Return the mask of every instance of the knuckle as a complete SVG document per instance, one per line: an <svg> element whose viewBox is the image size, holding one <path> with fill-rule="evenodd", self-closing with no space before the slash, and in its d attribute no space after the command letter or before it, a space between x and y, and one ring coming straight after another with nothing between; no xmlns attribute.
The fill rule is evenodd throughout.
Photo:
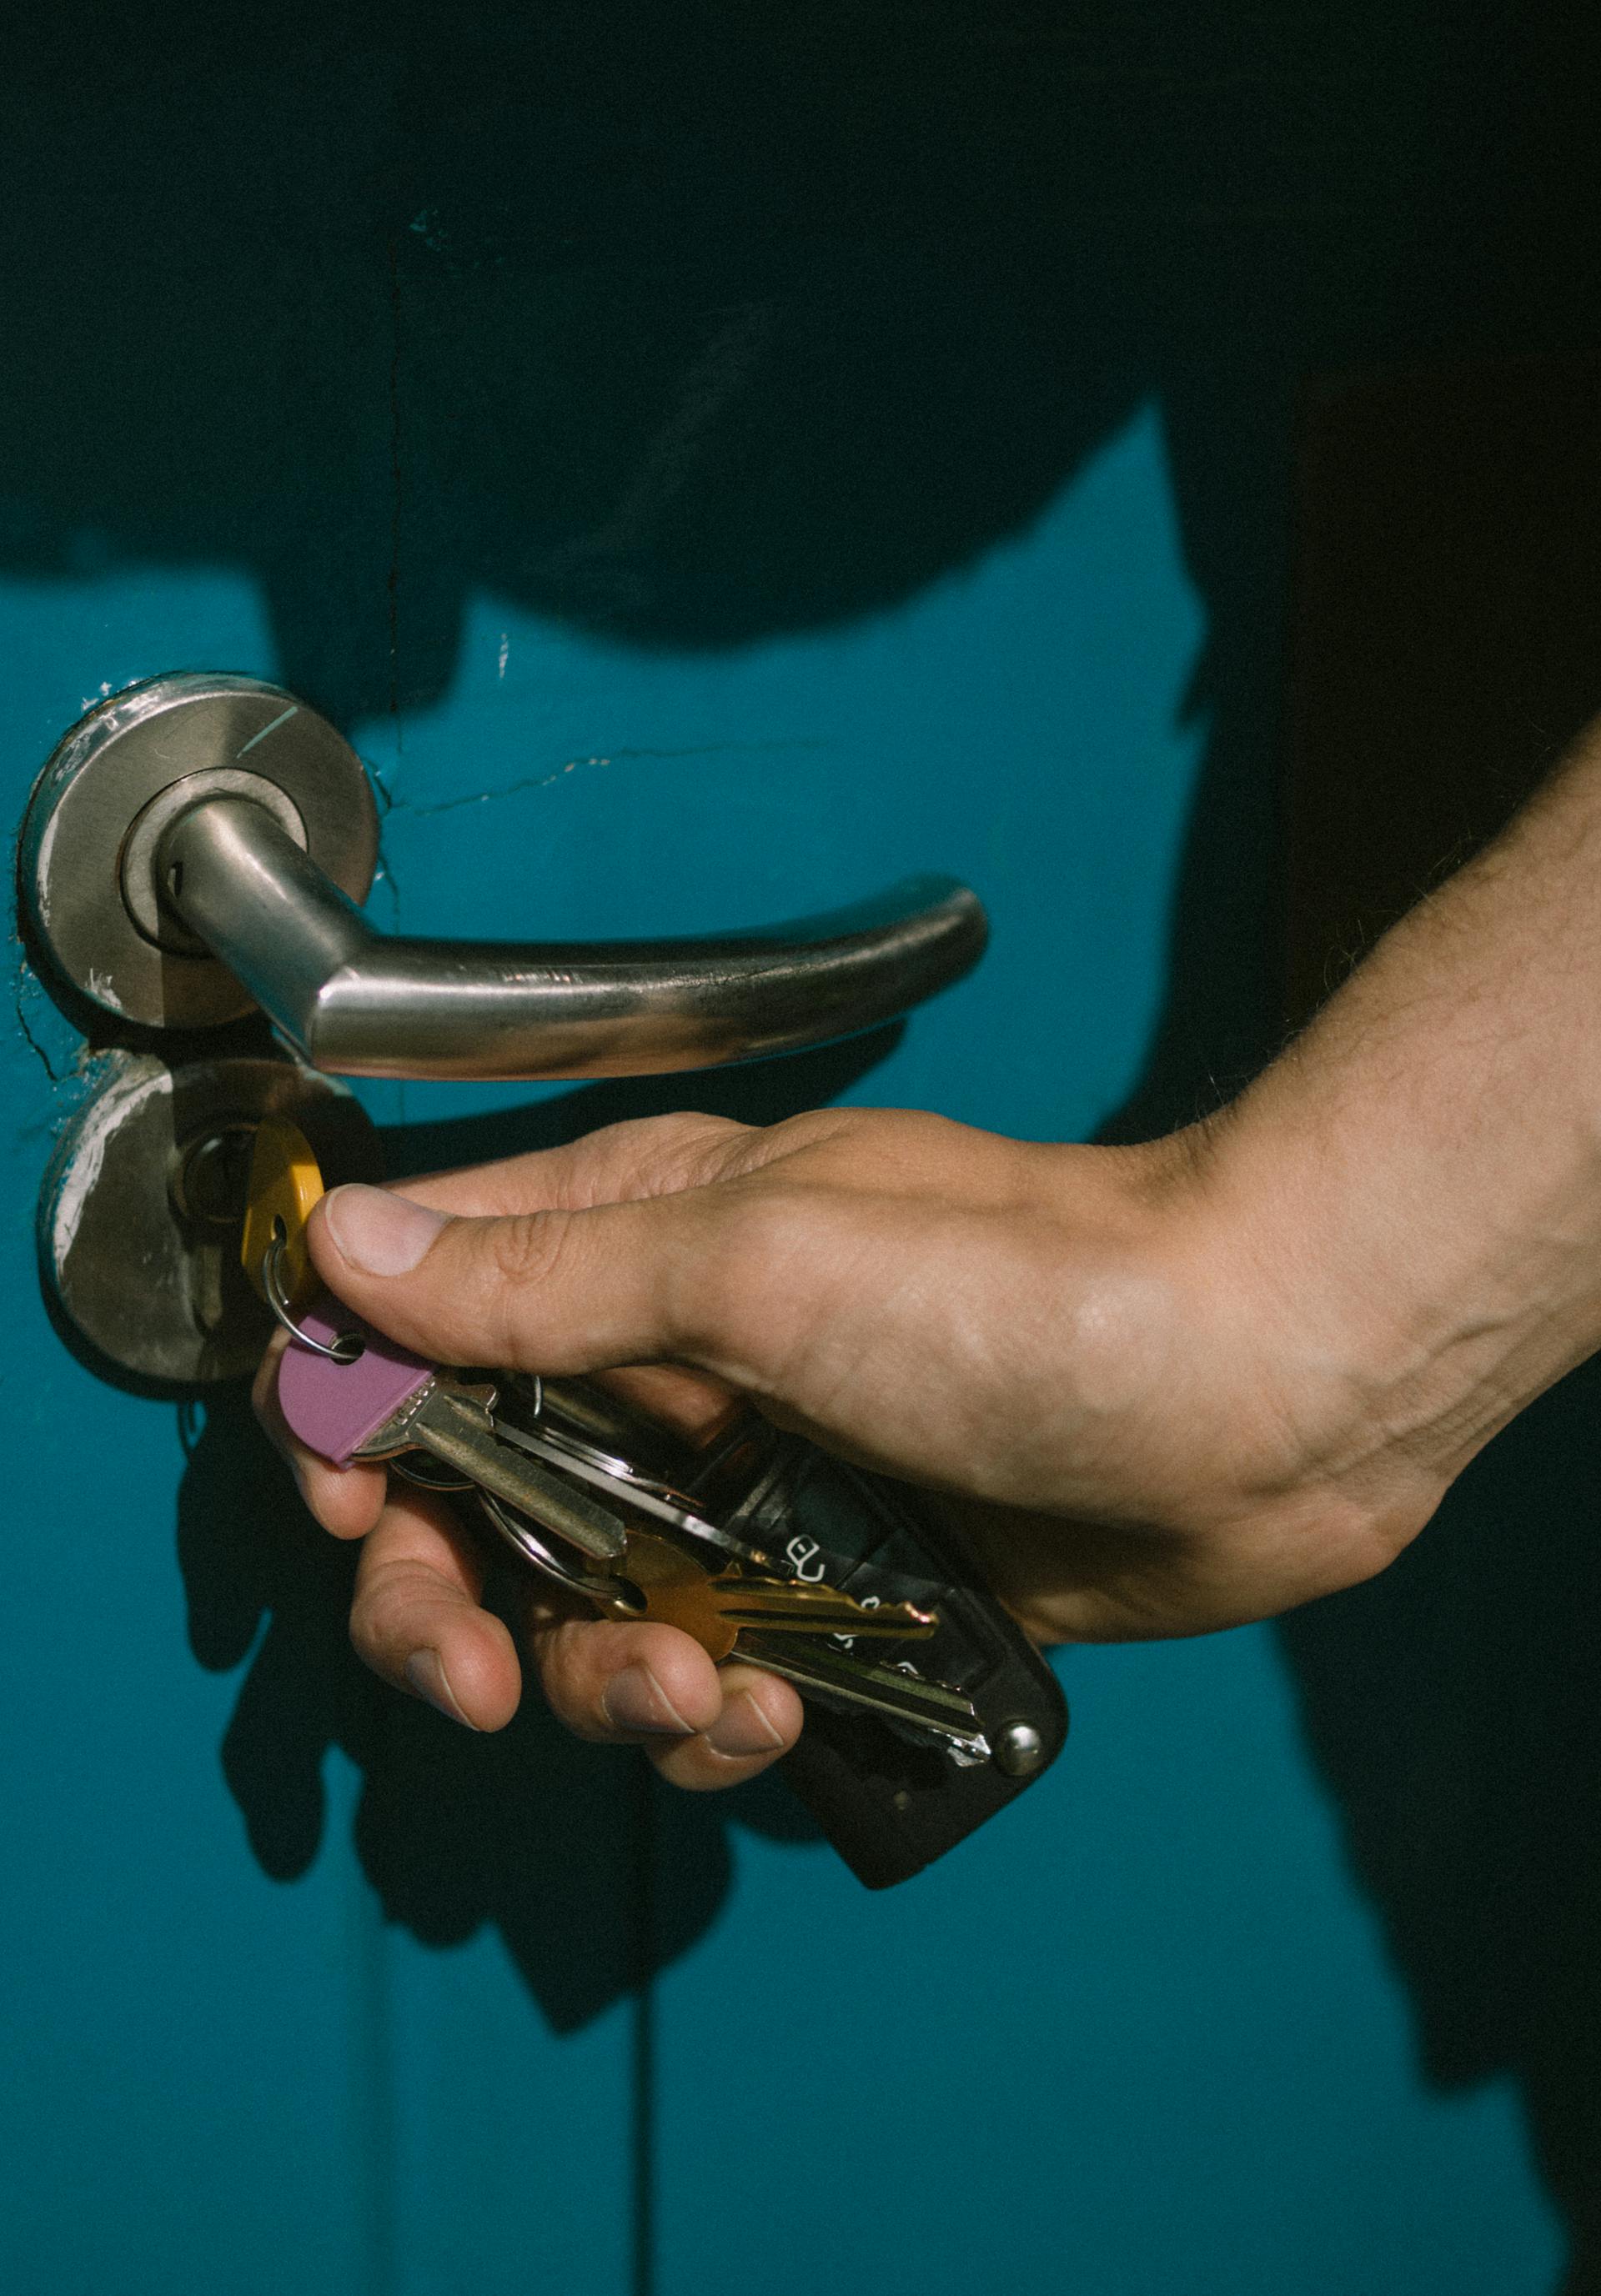
<svg viewBox="0 0 1601 2296"><path fill-rule="evenodd" d="M741 1359L765 1355L765 1340L772 1337L775 1301L798 1279L799 1270L815 1243L816 1201L809 1190L765 1182L722 1190L671 1269L670 1315L674 1328L691 1347L719 1356L729 1350Z"/></svg>
<svg viewBox="0 0 1601 2296"><path fill-rule="evenodd" d="M484 1245L492 1277L511 1290L547 1280L560 1265L570 1228L569 1217L557 1211L543 1210L505 1217L488 1223L484 1231Z"/></svg>
<svg viewBox="0 0 1601 2296"><path fill-rule="evenodd" d="M374 1674L389 1674L382 1651L388 1650L388 1639L382 1629L382 1612L368 1595L356 1595L349 1616L349 1645L365 1667L371 1667Z"/></svg>
<svg viewBox="0 0 1601 2296"><path fill-rule="evenodd" d="M362 1573L349 1621L351 1644L364 1662L379 1673L389 1674L402 1663L415 1637L408 1629L419 1595L425 1592L414 1568L395 1563Z"/></svg>
<svg viewBox="0 0 1601 2296"><path fill-rule="evenodd" d="M480 1273L486 1279L472 1286L473 1296L460 1302L473 1322L475 1337L487 1346L494 1360L516 1363L531 1302L542 1293L562 1284L576 1255L576 1227L571 1215L546 1210L488 1222L483 1236Z"/></svg>
<svg viewBox="0 0 1601 2296"><path fill-rule="evenodd" d="M595 1742L608 1735L595 1695L594 1671L587 1658L594 1624L585 1620L567 1620L538 1629L533 1639L533 1658L542 1695L558 1719L580 1736Z"/></svg>
<svg viewBox="0 0 1601 2296"><path fill-rule="evenodd" d="M635 1138L635 1174L645 1193L653 1195L675 1193L719 1179L751 1134L752 1128L714 1115L689 1112L639 1121Z"/></svg>
<svg viewBox="0 0 1601 2296"><path fill-rule="evenodd" d="M712 1114L688 1111L622 1120L586 1136L580 1145L587 1176L587 1200L595 1203L672 1194L724 1176L730 1155L752 1130L748 1126Z"/></svg>

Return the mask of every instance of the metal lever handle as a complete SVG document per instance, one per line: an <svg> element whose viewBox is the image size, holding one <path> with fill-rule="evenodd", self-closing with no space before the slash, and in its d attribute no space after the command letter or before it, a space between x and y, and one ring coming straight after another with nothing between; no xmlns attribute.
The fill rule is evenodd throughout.
<svg viewBox="0 0 1601 2296"><path fill-rule="evenodd" d="M702 939L577 944L457 942L380 934L263 807L234 796L201 801L167 830L157 864L166 901L246 988L311 1065L337 1074L436 1078L546 1078L646 1074L724 1063L853 1034L890 1019L960 977L981 955L988 928L973 893L947 878L912 879L872 903L770 930Z"/></svg>
<svg viewBox="0 0 1601 2296"><path fill-rule="evenodd" d="M948 878L911 880L871 904L768 930L698 940L530 945L384 937L359 911L376 865L378 817L364 766L336 729L283 689L229 673L175 673L122 691L69 730L36 783L24 822L18 870L32 950L78 994L127 1022L176 1031L221 1025L242 1016L252 996L310 1065L332 1073L426 1078L553 1078L653 1073L725 1063L854 1034L891 1019L966 972L982 952L988 928L976 897Z"/></svg>

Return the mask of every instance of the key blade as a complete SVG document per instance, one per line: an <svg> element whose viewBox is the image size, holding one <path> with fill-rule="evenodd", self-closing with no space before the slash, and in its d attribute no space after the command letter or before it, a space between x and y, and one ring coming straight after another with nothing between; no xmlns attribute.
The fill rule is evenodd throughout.
<svg viewBox="0 0 1601 2296"><path fill-rule="evenodd" d="M502 1439L532 1457L548 1464L565 1478L575 1479L713 1547L718 1554L760 1565L768 1560L761 1552L732 1537L695 1510L691 1501L669 1486L636 1472L622 1461L607 1459L549 1432L520 1425L513 1417L505 1398L500 1398L495 1415L497 1431Z"/></svg>
<svg viewBox="0 0 1601 2296"><path fill-rule="evenodd" d="M628 1546L627 1529L619 1518L523 1454L505 1445L496 1433L490 1411L480 1394L440 1380L410 1407L406 1439L465 1475L506 1505L521 1512L593 1561L610 1565L621 1562Z"/></svg>
<svg viewBox="0 0 1601 2296"><path fill-rule="evenodd" d="M815 1646L796 1646L772 1634L741 1635L734 1654L794 1683L803 1692L810 1688L932 1734L988 1758L992 1751L975 1708L965 1695L942 1684Z"/></svg>
<svg viewBox="0 0 1601 2296"><path fill-rule="evenodd" d="M796 1582L774 1582L725 1577L710 1582L719 1614L737 1628L766 1628L788 1634L849 1635L853 1638L925 1639L936 1630L937 1615L904 1603L867 1607L830 1587Z"/></svg>

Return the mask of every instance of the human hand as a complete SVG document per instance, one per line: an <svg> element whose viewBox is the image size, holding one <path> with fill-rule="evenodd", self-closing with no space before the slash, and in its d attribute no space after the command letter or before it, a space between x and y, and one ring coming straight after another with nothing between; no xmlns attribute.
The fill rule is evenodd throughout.
<svg viewBox="0 0 1601 2296"><path fill-rule="evenodd" d="M1136 1149L1021 1144L912 1112L829 1110L760 1130L696 1115L617 1126L561 1149L381 1191L339 1189L313 1215L309 1248L329 1286L381 1329L431 1357L571 1374L652 1364L655 1407L694 1414L734 1387L783 1424L855 1461L930 1487L973 1542L996 1590L1041 1640L1191 1634L1268 1614L1376 1570L1433 1511L1443 1480L1409 1451L1389 1456L1368 1423L1319 1294L1309 1304L1271 1249L1273 1221L1231 1188L1227 1121ZM302 1452L295 1461L309 1505L333 1532L366 1538L351 1631L369 1663L479 1728L504 1724L520 1695L518 1654L505 1626L480 1608L478 1548L441 1505L365 1465L339 1472ZM644 1742L667 1777L693 1787L732 1784L776 1759L799 1734L800 1706L790 1686L738 1663L720 1669L673 1628L579 1620L550 1589L530 1586L523 1637L552 1708L581 1735Z"/></svg>

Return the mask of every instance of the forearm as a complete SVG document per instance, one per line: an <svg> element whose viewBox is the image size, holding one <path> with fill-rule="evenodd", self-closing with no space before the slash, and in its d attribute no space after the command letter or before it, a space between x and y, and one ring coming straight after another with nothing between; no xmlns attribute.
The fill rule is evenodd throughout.
<svg viewBox="0 0 1601 2296"><path fill-rule="evenodd" d="M1447 1482L1495 1431L1566 1370L1601 1346L1601 722L1503 836L1390 932L1295 1045L1219 1122L1218 1170L1232 1229L1257 1257L1260 1288L1324 1377L1345 1385L1359 1441L1408 1451L1426 1474Z"/></svg>

